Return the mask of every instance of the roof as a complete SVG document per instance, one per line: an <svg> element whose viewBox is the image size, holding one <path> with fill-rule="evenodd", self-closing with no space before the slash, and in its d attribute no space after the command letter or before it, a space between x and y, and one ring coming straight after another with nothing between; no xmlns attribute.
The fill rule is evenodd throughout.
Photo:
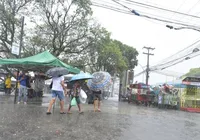
<svg viewBox="0 0 200 140"><path fill-rule="evenodd" d="M47 51L45 51L36 55L24 58L14 59L0 59L0 65L8 65L10 67L20 68L24 68L28 70L42 70L39 68L48 69L50 67L65 67L69 72L74 73L78 73L81 71L77 68L75 68L67 64L66 64L54 56L49 52Z"/></svg>

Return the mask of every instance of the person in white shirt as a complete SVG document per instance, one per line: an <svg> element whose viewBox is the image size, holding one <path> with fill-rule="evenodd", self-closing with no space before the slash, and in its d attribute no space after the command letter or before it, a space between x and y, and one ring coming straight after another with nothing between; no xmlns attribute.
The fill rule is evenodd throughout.
<svg viewBox="0 0 200 140"><path fill-rule="evenodd" d="M60 114L67 114L64 111L64 93L67 94L66 89L64 83L64 76L59 76L61 77L53 77L52 80L52 90L51 88L52 94L52 98L49 104L49 105L48 109L46 113L47 115L51 114L52 105L55 103L56 97L58 97L60 101Z"/></svg>

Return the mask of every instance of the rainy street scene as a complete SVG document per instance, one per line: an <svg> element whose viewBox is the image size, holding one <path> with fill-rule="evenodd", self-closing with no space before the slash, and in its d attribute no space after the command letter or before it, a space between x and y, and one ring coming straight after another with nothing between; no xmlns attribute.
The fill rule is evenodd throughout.
<svg viewBox="0 0 200 140"><path fill-rule="evenodd" d="M200 56L200 39L199 35L200 29L200 0L161 1L155 0L0 0L0 128L0 140L119 140L200 140L200 68L199 64Z"/></svg>

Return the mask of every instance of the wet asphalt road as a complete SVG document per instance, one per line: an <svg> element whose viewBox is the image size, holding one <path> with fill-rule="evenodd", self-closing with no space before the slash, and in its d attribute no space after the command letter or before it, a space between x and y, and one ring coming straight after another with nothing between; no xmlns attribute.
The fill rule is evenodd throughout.
<svg viewBox="0 0 200 140"><path fill-rule="evenodd" d="M72 110L72 114L68 115L63 115L59 114L59 110L58 101L52 115L47 115L45 114L50 97L46 96L42 99L35 99L29 100L27 105L20 104L20 105L13 104L13 96L6 96L0 95L0 107L1 111L0 118L0 140L96 140L94 139L101 140L200 140L200 114L171 110L160 110L156 108L148 108L131 104L130 105L126 102L122 102L118 103L118 101L111 99L107 101L103 101L101 113L93 113L93 105L84 104L83 107L84 115L79 115L76 106ZM64 108L67 109L67 104Z"/></svg>

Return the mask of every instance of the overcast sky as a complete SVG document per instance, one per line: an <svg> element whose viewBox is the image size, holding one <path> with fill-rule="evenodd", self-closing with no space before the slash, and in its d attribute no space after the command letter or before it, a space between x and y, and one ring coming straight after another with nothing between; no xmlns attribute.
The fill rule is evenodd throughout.
<svg viewBox="0 0 200 140"><path fill-rule="evenodd" d="M139 51L140 55L138 56L139 64L145 66L147 62L147 56L143 54L144 49L141 49L145 46L155 48L155 50L151 52L156 55L150 57L150 65L152 65L188 46L196 41L200 38L200 32L185 29L181 30L171 30L165 27L166 23L159 22L136 16L123 14L109 10L97 7L93 7L94 14L93 15L101 24L105 28L112 33L112 38L119 40L125 44L135 47ZM190 14L200 16L200 0L135 0L133 1L145 2L148 4L160 6L166 8L171 9ZM199 67L199 63L200 56L176 65L167 69L167 70L176 72L180 73L184 73L188 72L192 68ZM169 81L173 80L173 77L169 77L165 76L159 74L151 73L149 82L152 84ZM193 21L193 25L195 23L195 19L191 18L192 17L187 18L173 13L167 15L167 13L163 13L163 17L174 18L172 19L182 20L182 19L186 22ZM141 76L135 78L135 80L140 81L145 81L145 76L141 75ZM142 69L141 66L135 67L135 73L139 73ZM143 12L149 12L144 9L136 8ZM162 14L158 11L154 9L155 14L158 13ZM112 0L105 0L110 1Z"/></svg>

